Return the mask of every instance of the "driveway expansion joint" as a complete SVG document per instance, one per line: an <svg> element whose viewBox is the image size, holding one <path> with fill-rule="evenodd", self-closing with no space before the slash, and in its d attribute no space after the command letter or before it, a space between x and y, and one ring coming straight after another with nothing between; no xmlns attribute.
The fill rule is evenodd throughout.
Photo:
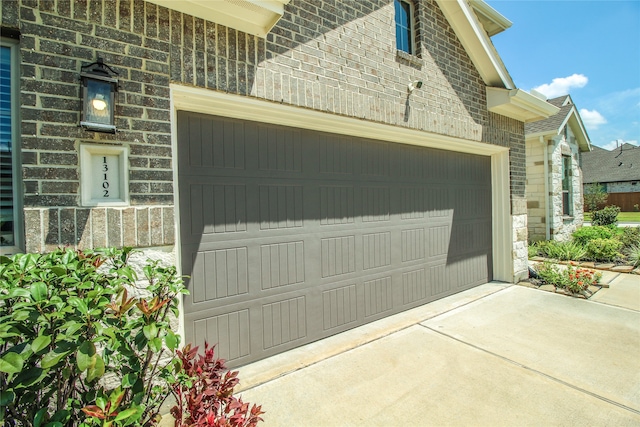
<svg viewBox="0 0 640 427"><path fill-rule="evenodd" d="M453 340L482 352L498 358L516 366L524 369L582 393L586 394L600 400L616 406L633 413L640 415L640 410L628 406L605 397L598 394L572 384L553 376L534 368L528 366L509 358L496 353L474 344L468 342L439 330L433 328L424 324L420 323L419 326L436 333L442 336Z"/></svg>

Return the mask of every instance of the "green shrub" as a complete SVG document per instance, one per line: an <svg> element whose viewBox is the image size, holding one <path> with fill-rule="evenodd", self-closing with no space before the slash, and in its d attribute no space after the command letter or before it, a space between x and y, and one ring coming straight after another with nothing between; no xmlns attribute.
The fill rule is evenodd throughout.
<svg viewBox="0 0 640 427"><path fill-rule="evenodd" d="M634 245L626 249L626 253L628 257L628 259L634 267L636 267L640 266L640 245Z"/></svg>
<svg viewBox="0 0 640 427"><path fill-rule="evenodd" d="M582 227L575 231L572 235L573 241L580 245L585 246L592 240L597 239L607 239L611 238L615 235L613 231L610 227L602 226L592 226L590 227Z"/></svg>
<svg viewBox="0 0 640 427"><path fill-rule="evenodd" d="M165 268L151 261L143 269L148 285L143 289L136 289L136 273L128 264L131 248L103 253L60 250L45 255L29 254L0 258L0 271L3 279L0 285L0 419L11 419L13 425L81 425L146 425L157 420L159 407L171 391L169 385L158 380L172 375L179 338L169 327L170 315L177 315L178 295L186 292L174 267Z"/></svg>
<svg viewBox="0 0 640 427"><path fill-rule="evenodd" d="M621 233L616 237L623 243L623 250L627 250L635 246L640 246L640 227L619 227L622 229Z"/></svg>
<svg viewBox="0 0 640 427"><path fill-rule="evenodd" d="M543 242L539 242L538 246L538 250L541 255L550 258L561 260L573 260L577 261L583 259L586 255L586 251L584 247L577 243L571 242L545 241Z"/></svg>
<svg viewBox="0 0 640 427"><path fill-rule="evenodd" d="M539 255L544 257L558 259L560 252L558 249L558 242L554 241L539 241L537 245Z"/></svg>
<svg viewBox="0 0 640 427"><path fill-rule="evenodd" d="M177 350L181 338L172 331L169 321L178 317L178 296L187 293L174 267L164 267L150 260L143 269L145 287L138 287L136 271L128 264L132 249L108 249L103 252L60 250L44 255L31 254L0 258L0 413L0 425L54 427L68 426L91 427L152 426L158 423L160 406L171 393L178 402L191 402L181 410L177 423L197 419L196 425L212 425L230 427L248 427L256 425L262 413L260 406L252 406L232 396L233 388L237 383L237 372L226 371L222 362L214 358L212 349L205 348L205 356L194 362L197 350L188 345L181 351Z"/></svg>
<svg viewBox="0 0 640 427"><path fill-rule="evenodd" d="M558 267L549 262L544 262L543 264L538 266L536 270L538 276L544 283L552 285L558 287L562 287L565 285L566 279L558 268Z"/></svg>
<svg viewBox="0 0 640 427"><path fill-rule="evenodd" d="M597 226L599 225L602 226L612 225L613 226L617 225L617 217L620 212L620 208L616 206L608 206L600 210L594 211L592 214L592 225Z"/></svg>
<svg viewBox="0 0 640 427"><path fill-rule="evenodd" d="M539 243L537 242L533 242L535 243L530 243L528 246L528 258L532 258L540 255L539 250Z"/></svg>
<svg viewBox="0 0 640 427"><path fill-rule="evenodd" d="M605 203L608 198L608 195L606 191L604 186L598 183L585 184L584 189L583 196L585 207L591 212L596 210L598 205Z"/></svg>
<svg viewBox="0 0 640 427"><path fill-rule="evenodd" d="M572 265L568 265L565 269L546 262L537 268L537 274L542 281L558 288L565 289L573 293L582 293L592 285L598 283L602 277L601 273L583 268L577 268Z"/></svg>
<svg viewBox="0 0 640 427"><path fill-rule="evenodd" d="M611 262L623 256L619 252L623 243L616 239L594 239L589 242L586 248L587 250L587 256L591 259L595 261Z"/></svg>

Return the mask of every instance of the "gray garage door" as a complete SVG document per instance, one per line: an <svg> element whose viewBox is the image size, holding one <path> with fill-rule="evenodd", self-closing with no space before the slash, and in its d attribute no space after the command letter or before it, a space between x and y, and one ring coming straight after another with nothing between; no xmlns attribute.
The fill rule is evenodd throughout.
<svg viewBox="0 0 640 427"><path fill-rule="evenodd" d="M178 113L178 153L182 271L191 277L187 284L191 294L185 300L186 342L203 343L217 343L220 356L228 360L228 366L239 366L490 281L492 277L490 158L484 157L190 113Z"/></svg>

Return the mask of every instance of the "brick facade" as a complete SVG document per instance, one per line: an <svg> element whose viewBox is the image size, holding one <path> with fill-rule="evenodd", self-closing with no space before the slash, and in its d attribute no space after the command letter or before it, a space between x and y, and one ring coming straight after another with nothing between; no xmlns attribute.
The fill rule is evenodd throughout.
<svg viewBox="0 0 640 427"><path fill-rule="evenodd" d="M27 251L45 251L59 245L86 247L106 245L157 246L174 245L174 158L171 143L170 83L180 83L340 115L440 134L510 148L511 202L512 214L526 222L525 181L525 149L523 123L487 111L485 83L434 0L417 1L417 56L396 52L393 1L294 0L286 6L284 16L265 39L139 0L2 0L2 27L20 30L22 149L26 242ZM87 143L128 145L130 208L80 208L78 146ZM113 135L88 132L78 127L80 106L78 78L81 66L95 61L99 56L119 73L120 89L117 95L117 133ZM523 246L526 254L526 234L519 225L514 230L514 258L520 258ZM424 87L407 96L407 83L421 78Z"/></svg>

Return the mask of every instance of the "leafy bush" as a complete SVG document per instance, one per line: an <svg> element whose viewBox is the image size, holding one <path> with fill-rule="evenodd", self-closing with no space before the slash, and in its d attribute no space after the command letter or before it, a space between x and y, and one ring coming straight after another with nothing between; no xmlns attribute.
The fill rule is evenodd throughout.
<svg viewBox="0 0 640 427"><path fill-rule="evenodd" d="M174 267L166 268L150 261L143 269L148 285L142 290L136 288L137 275L128 262L131 248L103 253L60 250L45 255L29 254L0 258L1 285L0 289L0 418L12 425L82 425L146 425L158 420L158 409L170 392L168 385L156 380L171 376L174 364L161 364L164 357L171 361L180 338L172 332L169 323L170 314L177 315L177 296L186 292ZM130 296L131 290L143 296Z"/></svg>
<svg viewBox="0 0 640 427"><path fill-rule="evenodd" d="M539 242L529 243L527 250L528 248L528 258L532 258L540 255L539 250Z"/></svg>
<svg viewBox="0 0 640 427"><path fill-rule="evenodd" d="M549 262L545 262L536 268L537 274L540 280L547 284L553 285L557 287L562 287L566 280L562 273L558 268L558 267Z"/></svg>
<svg viewBox="0 0 640 427"><path fill-rule="evenodd" d="M565 270L546 261L543 265L538 267L537 272L539 278L545 282L558 288L565 289L573 293L582 293L592 285L598 283L602 277L601 273L583 268L577 268L572 265L568 265Z"/></svg>
<svg viewBox="0 0 640 427"><path fill-rule="evenodd" d="M586 255L586 251L584 247L577 243L571 242L545 241L538 243L538 249L540 254L546 257L561 260L582 260Z"/></svg>
<svg viewBox="0 0 640 427"><path fill-rule="evenodd" d="M573 241L578 244L585 246L592 240L597 239L607 239L612 238L614 234L613 230L609 227L603 226L592 226L590 227L582 227L575 231L572 235Z"/></svg>
<svg viewBox="0 0 640 427"><path fill-rule="evenodd" d="M620 208L617 206L608 206L600 210L594 211L592 214L592 225L597 226L597 225L604 226L610 225L614 226L617 225L617 217L620 212Z"/></svg>
<svg viewBox="0 0 640 427"><path fill-rule="evenodd" d="M608 197L608 195L605 190L604 186L598 183L585 184L583 197L585 205L590 212L596 211L598 205L605 203Z"/></svg>
<svg viewBox="0 0 640 427"><path fill-rule="evenodd" d="M633 247L640 246L640 227L620 227L622 230L621 234L616 237L622 242L623 246L623 250L628 250Z"/></svg>
<svg viewBox="0 0 640 427"><path fill-rule="evenodd" d="M628 257L628 259L634 267L636 267L640 266L640 245L634 245L626 249L626 253Z"/></svg>
<svg viewBox="0 0 640 427"><path fill-rule="evenodd" d="M558 242L554 241L541 241L536 244L537 246L539 255L544 257L557 259L560 255L560 251L558 248Z"/></svg>
<svg viewBox="0 0 640 427"><path fill-rule="evenodd" d="M224 365L224 361L215 357L214 348L205 343L205 353L197 357L197 348L186 347L181 351L177 352L182 368L182 375L186 380L174 384L173 391L177 404L171 409L171 413L176 421L175 427L202 426L235 427L254 427L261 420L259 416L263 413L260 406L253 405L251 408L239 398L233 397L233 389L238 384L237 371L227 371Z"/></svg>
<svg viewBox="0 0 640 427"><path fill-rule="evenodd" d="M171 393L179 397L181 390L198 398L187 407L186 414L201 425L236 427L256 426L262 408L245 404L231 395L237 382L237 372L225 372L223 361L213 359L213 349L205 348L205 355L193 363L197 350L176 351L181 339L170 328L169 319L178 316L178 296L187 293L174 267L163 267L151 260L142 270L146 281L143 288L137 287L137 273L128 263L132 249L109 249L103 252L60 250L44 255L31 254L0 258L0 421L0 425L60 427L66 425L83 427L102 426L155 425L159 420L159 407Z"/></svg>
<svg viewBox="0 0 640 427"><path fill-rule="evenodd" d="M619 252L623 243L616 239L594 239L589 242L586 248L588 257L593 260L598 261L611 262L623 256Z"/></svg>

